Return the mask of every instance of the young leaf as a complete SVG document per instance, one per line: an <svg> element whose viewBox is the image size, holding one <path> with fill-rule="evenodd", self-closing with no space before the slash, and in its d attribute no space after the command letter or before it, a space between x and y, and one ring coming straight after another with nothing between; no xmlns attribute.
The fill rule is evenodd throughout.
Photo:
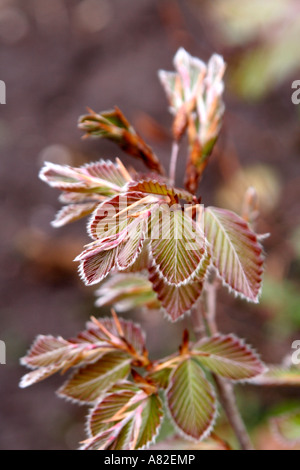
<svg viewBox="0 0 300 470"><path fill-rule="evenodd" d="M34 370L23 376L19 384L20 389L21 388L26 388L43 380L53 375L59 371L61 367L55 366L49 366L47 367L41 367L38 369Z"/></svg>
<svg viewBox="0 0 300 470"><path fill-rule="evenodd" d="M203 289L203 285L210 263L210 257L208 253L203 262L200 268L197 272L194 280L178 286L168 284L163 278L159 276L154 266L149 268L149 280L151 281L153 290L157 293L157 297L161 304L172 321L176 321L187 312L191 309L201 295Z"/></svg>
<svg viewBox="0 0 300 470"><path fill-rule="evenodd" d="M164 279L166 283L178 286L193 280L196 276L206 258L206 242L203 234L192 219L179 208L172 210L162 205L161 208L154 213L151 222L152 226L156 232L152 235L150 245L150 255L153 261L153 265L157 271L158 275Z"/></svg>
<svg viewBox="0 0 300 470"><path fill-rule="evenodd" d="M259 359L255 352L238 338L233 335L221 335L217 334L211 338L206 338L202 340L195 345L194 350L200 363L216 374L228 379L236 381L250 379L265 372L266 368Z"/></svg>
<svg viewBox="0 0 300 470"><path fill-rule="evenodd" d="M134 322L122 319L118 319L120 325L122 330L122 338L124 338L128 344L131 344L137 352L142 353L145 347L145 335L140 326ZM108 336L104 332L99 326L93 322L88 322L86 326L86 331L82 332L75 339L71 340L79 344L86 343L92 345L107 341ZM96 322L99 322L109 334L117 338L120 338L120 333L114 320L110 318L101 318Z"/></svg>
<svg viewBox="0 0 300 470"><path fill-rule="evenodd" d="M138 218L130 223L124 222L125 228L122 227L119 233L102 241L96 242L89 248L79 255L76 260L81 261L79 272L82 279L87 285L97 284L101 281L114 269L124 270L131 266L136 260L142 249L146 234L147 228L147 220L144 218Z"/></svg>
<svg viewBox="0 0 300 470"><path fill-rule="evenodd" d="M88 231L90 236L95 240L104 240L121 232L123 228L124 228L136 219L138 214L147 214L147 211L151 209L151 204L156 204L158 202L158 198L152 197L145 198L145 195L139 192L126 192L121 195L115 196L99 205L92 217L88 225Z"/></svg>
<svg viewBox="0 0 300 470"><path fill-rule="evenodd" d="M133 309L139 307L146 307L150 309L160 309L160 303L157 298L156 293L153 291L151 282L148 281L146 277L139 273L134 274L128 273L120 273L116 274L107 281L103 283L99 290L96 291L97 300L95 305L99 307L106 305L113 305L117 312L121 312Z"/></svg>
<svg viewBox="0 0 300 470"><path fill-rule="evenodd" d="M128 182L124 177L122 169L118 163L114 164L109 161L102 161L85 165L77 168L55 164L48 162L45 163L39 175L41 179L52 187L65 191L78 192L95 192L109 197L119 192Z"/></svg>
<svg viewBox="0 0 300 470"><path fill-rule="evenodd" d="M262 247L258 241L257 236L249 227L247 223L233 212L212 207L205 208L204 219L204 226L205 234L211 246L212 261L222 279L226 285L236 293L250 301L257 303L258 301L262 283L263 265Z"/></svg>
<svg viewBox="0 0 300 470"><path fill-rule="evenodd" d="M160 196L164 196L170 200L174 204L178 203L178 199L183 199L188 202L192 202L194 199L193 195L187 191L183 189L179 189L170 187L163 182L161 182L151 179L146 179L141 181L129 183L128 188L129 192L140 192L140 193L156 195Z"/></svg>
<svg viewBox="0 0 300 470"><path fill-rule="evenodd" d="M51 223L52 226L57 228L65 225L69 223L74 222L92 213L96 208L99 202L92 203L88 203L90 202L82 204L72 204L65 206L56 214L55 219Z"/></svg>
<svg viewBox="0 0 300 470"><path fill-rule="evenodd" d="M108 139L114 142L120 146L122 150L134 157L142 160L147 167L161 174L165 173L158 159L152 150L136 132L134 128L133 128L118 107L113 110L107 111L98 114L92 111L91 111L89 115L82 116L79 121L79 128L85 131L87 136L91 136Z"/></svg>
<svg viewBox="0 0 300 470"><path fill-rule="evenodd" d="M118 319L118 327L114 319L100 319L97 324L89 322L87 325L87 330L82 332L75 338L67 341L60 337L56 338L52 336L39 336L34 343L31 349L25 357L21 359L21 363L26 366L36 370L24 376L19 385L23 388L43 380L61 370L65 371L75 366L80 366L98 361L106 354L110 359L112 357L108 353L115 352L114 359L120 358L120 349L123 350L125 344L123 340L141 355L145 348L145 337L140 327L132 322ZM120 327L122 333L120 337Z"/></svg>
<svg viewBox="0 0 300 470"><path fill-rule="evenodd" d="M91 450L101 449L114 450L125 450L144 449L154 440L158 433L161 424L162 416L162 404L160 398L156 395L148 395L137 386L128 382L121 382L110 390L104 398L99 402L90 415L88 422L88 427L91 438L86 441L84 449Z"/></svg>
<svg viewBox="0 0 300 470"><path fill-rule="evenodd" d="M102 394L120 380L126 379L130 372L130 365L131 359L127 354L120 352L112 352L107 354L98 361L76 371L74 375L59 389L58 394L63 397L68 398L74 401L82 403L92 403L99 399Z"/></svg>
<svg viewBox="0 0 300 470"><path fill-rule="evenodd" d="M202 369L195 359L189 358L181 363L172 373L169 386L167 390L167 404L172 418L178 429L185 437L197 440L205 439L211 432L217 415L216 400L214 392L212 387L205 377Z"/></svg>
<svg viewBox="0 0 300 470"><path fill-rule="evenodd" d="M60 337L56 338L52 336L39 335L27 355L21 359L21 364L31 368L35 368L53 366L62 367L67 362L75 362L79 360L85 345L77 346L68 341L67 341Z"/></svg>

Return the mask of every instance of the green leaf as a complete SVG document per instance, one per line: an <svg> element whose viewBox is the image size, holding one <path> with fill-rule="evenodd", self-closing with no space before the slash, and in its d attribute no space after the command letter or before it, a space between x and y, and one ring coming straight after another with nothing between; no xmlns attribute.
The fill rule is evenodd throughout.
<svg viewBox="0 0 300 470"><path fill-rule="evenodd" d="M197 273L206 259L206 242L203 234L192 219L179 208L171 210L166 206L161 206L159 210L155 211L151 220L152 230L156 231L151 233L150 254L155 268L159 276L164 279L166 283L178 286L193 280L197 275Z"/></svg>
<svg viewBox="0 0 300 470"><path fill-rule="evenodd" d="M262 283L263 263L262 248L255 233L249 227L247 223L233 212L212 207L205 208L204 221L204 226L205 234L211 246L211 252L213 264L226 285L236 293L250 301L257 303L259 298Z"/></svg>
<svg viewBox="0 0 300 470"><path fill-rule="evenodd" d="M97 362L80 369L59 389L58 394L63 397L68 398L74 401L82 403L92 403L99 399L100 396L113 385L120 380L126 379L130 372L130 365L131 359L127 354L120 352L111 352L103 357Z"/></svg>
<svg viewBox="0 0 300 470"><path fill-rule="evenodd" d="M201 367L195 359L188 358L177 367L172 374L167 392L167 404L172 418L178 429L185 437L197 440L205 439L209 435L213 428L217 413L216 404L216 400L213 388L207 380Z"/></svg>
<svg viewBox="0 0 300 470"><path fill-rule="evenodd" d="M233 335L221 335L217 334L211 338L206 338L197 343L193 349L197 355L198 360L206 367L214 373L231 380L237 381L250 379L264 373L267 370L255 352L241 340Z"/></svg>
<svg viewBox="0 0 300 470"><path fill-rule="evenodd" d="M144 449L156 438L161 424L163 413L161 399L156 395L148 395L138 387L128 382L121 382L110 390L107 394L96 406L89 417L88 426L90 437L85 444L84 449L89 450L103 449L112 450L125 450Z"/></svg>

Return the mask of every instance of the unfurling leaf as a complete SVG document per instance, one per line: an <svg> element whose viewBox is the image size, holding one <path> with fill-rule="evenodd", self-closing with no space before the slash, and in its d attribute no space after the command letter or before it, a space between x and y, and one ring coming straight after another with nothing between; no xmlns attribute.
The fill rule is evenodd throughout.
<svg viewBox="0 0 300 470"><path fill-rule="evenodd" d="M40 173L40 178L51 186L59 189L63 191L60 200L63 204L67 204L57 214L52 224L55 227L60 227L68 223L75 221L92 213L101 202L106 199L122 192L122 190L131 179L131 178L118 160L115 164L109 161L100 160L99 162L88 164L78 168L50 163L45 163Z"/></svg>
<svg viewBox="0 0 300 470"><path fill-rule="evenodd" d="M196 360L192 358L188 358L181 363L173 372L170 379L170 384L167 391L167 404L172 418L177 427L187 438L191 438L195 440L201 440L207 437L212 430L216 417L217 412L215 395L211 385L207 380L201 367Z"/></svg>
<svg viewBox="0 0 300 470"><path fill-rule="evenodd" d="M147 228L147 221L144 218L133 220L128 226L125 220L125 226L118 235L108 238L101 243L100 241L82 253L76 260L81 261L79 270L82 280L88 285L99 283L114 269L124 270L130 267L136 260L141 251L145 239Z"/></svg>
<svg viewBox="0 0 300 470"><path fill-rule="evenodd" d="M90 437L85 443L83 448L87 450L127 450L144 449L156 438L161 424L163 413L161 400L156 394L148 395L138 386L128 382L120 382L111 389L107 394L96 406L89 417L88 426Z"/></svg>
<svg viewBox="0 0 300 470"><path fill-rule="evenodd" d="M86 331L79 334L73 341L80 344L83 343L97 344L98 342L105 341L112 336L115 338L124 338L127 344L132 345L137 352L141 354L145 347L145 335L140 326L134 322L122 319L117 319L122 330L122 335L121 337L115 320L108 318L101 318L94 322L88 322ZM98 325L100 324L102 328Z"/></svg>
<svg viewBox="0 0 300 470"><path fill-rule="evenodd" d="M63 191L90 193L98 193L102 195L109 196L119 193L128 181L125 178L119 164L113 164L112 162L100 160L99 162L88 164L77 168L66 166L46 162L40 173L40 178L52 187L59 189Z"/></svg>
<svg viewBox="0 0 300 470"><path fill-rule="evenodd" d="M27 355L21 359L21 364L31 368L54 366L61 368L67 363L77 364L81 360L82 352L84 349L84 345L77 345L60 337L56 338L52 336L47 336L39 335Z"/></svg>
<svg viewBox="0 0 300 470"><path fill-rule="evenodd" d="M263 265L263 261L262 248L256 235L245 221L234 213L227 210L211 207L205 208L204 219L204 228L206 236L211 248L212 261L218 273L226 285L236 293L250 301L257 303L259 298L262 283Z"/></svg>
<svg viewBox="0 0 300 470"><path fill-rule="evenodd" d="M175 73L171 72L159 71L159 77L169 99L171 106L170 110L174 116L173 131L174 138L179 141L187 129L188 133L190 150L186 173L186 188L195 195L198 184L220 132L222 117L225 109L222 97L224 90L223 78L226 66L222 57L216 54L212 56L207 65L200 60L192 56L181 47L174 58Z"/></svg>
<svg viewBox="0 0 300 470"><path fill-rule="evenodd" d="M251 379L266 372L266 368L259 359L255 352L248 346L244 344L241 340L233 335L219 335L219 334L210 338L206 338L202 340L195 345L194 350L200 363L209 369L214 373L228 379L236 381Z"/></svg>
<svg viewBox="0 0 300 470"><path fill-rule="evenodd" d="M119 273L112 276L109 280L102 284L100 288L96 293L97 297L96 306L101 307L105 305L113 305L117 312L121 312L133 309L139 307L145 307L151 309L156 309L160 308L160 303L157 298L156 293L153 291L151 282L143 275L139 273L134 274L128 273Z"/></svg>
<svg viewBox="0 0 300 470"><path fill-rule="evenodd" d="M171 106L170 110L174 116L173 133L176 140L180 140L186 129L189 116L196 108L196 101L198 94L203 92L203 81L206 71L206 65L200 60L191 56L186 50L180 47L174 58L174 65L176 72L159 71L159 78L165 90Z"/></svg>
<svg viewBox="0 0 300 470"><path fill-rule="evenodd" d="M74 391L74 399L85 401L88 393L95 392L95 387L92 391L84 382L89 380L94 372L94 366L98 368L98 374L108 368L108 363L115 363L114 375L107 374L103 380L110 385L109 380L124 378L132 358L131 354L143 354L145 347L145 337L139 326L130 321L118 320L118 324L113 319L100 319L102 320L87 323L87 329L74 338L67 341L60 337L56 338L52 336L39 336L26 356L21 359L21 364L36 370L24 376L19 385L24 388L45 379L61 370L65 371L71 368L92 364L91 366L76 373L73 379L78 380L78 388L72 391L70 387L65 388L70 397ZM100 392L101 387L96 380L95 384ZM71 378L71 385L76 387ZM124 351L128 353L125 359ZM104 362L101 364L102 357ZM120 336L120 327L122 331Z"/></svg>
<svg viewBox="0 0 300 470"><path fill-rule="evenodd" d="M164 171L158 159L152 150L136 132L120 110L116 106L115 109L97 114L91 110L90 114L81 117L79 121L79 128L85 131L87 136L91 136L108 139L114 142L120 146L122 150L134 157L142 160L148 168L164 175Z"/></svg>
<svg viewBox="0 0 300 470"><path fill-rule="evenodd" d="M129 355L121 352L112 352L107 354L101 359L95 363L89 365L76 371L74 375L59 390L59 395L77 402L84 403L92 403L98 400L102 394L117 382L123 379L126 379L130 372L130 367L131 359Z"/></svg>
<svg viewBox="0 0 300 470"><path fill-rule="evenodd" d="M166 283L173 285L179 286L195 279L198 273L206 259L206 241L204 235L198 226L189 215L183 212L180 207L171 210L167 207L163 206L153 214L151 221L151 227L152 233L150 245L150 254L155 268L159 276L163 278Z"/></svg>
<svg viewBox="0 0 300 470"><path fill-rule="evenodd" d="M137 192L161 196L165 196L167 202L173 204L177 204L179 199L183 199L188 202L192 202L194 199L194 195L183 189L174 188L167 185L166 183L153 180L154 179L147 179L136 182L129 183L128 187L128 191L133 192Z"/></svg>
<svg viewBox="0 0 300 470"><path fill-rule="evenodd" d="M57 228L65 225L69 223L74 222L92 213L100 202L101 201L92 203L88 202L83 204L72 204L65 206L56 214L55 218L52 222L51 225Z"/></svg>

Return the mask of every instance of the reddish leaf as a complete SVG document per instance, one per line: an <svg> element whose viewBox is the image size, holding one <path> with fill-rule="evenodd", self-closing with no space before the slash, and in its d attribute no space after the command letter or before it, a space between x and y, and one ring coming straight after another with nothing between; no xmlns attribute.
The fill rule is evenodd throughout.
<svg viewBox="0 0 300 470"><path fill-rule="evenodd" d="M203 287L203 283L210 261L209 255L207 256L200 269L197 273L196 280L177 286L168 284L163 278L159 276L154 266L149 269L149 278L152 284L153 289L157 294L157 296L163 307L166 311L172 321L176 321L178 319L188 311L189 311L201 295Z"/></svg>
<svg viewBox="0 0 300 470"><path fill-rule="evenodd" d="M160 304L155 293L152 288L152 284L148 281L146 277L139 273L134 274L128 273L120 273L113 276L104 283L96 293L97 297L96 306L101 307L105 305L114 305L115 310L121 312L133 309L139 307L156 308L160 308Z"/></svg>
<svg viewBox="0 0 300 470"><path fill-rule="evenodd" d="M91 110L89 115L82 116L79 121L79 125L80 129L85 130L87 136L91 136L109 139L117 144L127 153L134 157L142 160L147 167L163 175L164 171L158 159L152 150L136 132L119 108L115 107L114 110L105 111L99 114L92 111Z"/></svg>
<svg viewBox="0 0 300 470"><path fill-rule="evenodd" d="M69 223L74 222L92 213L97 207L98 203L72 204L63 207L56 215L55 219L51 223L51 225L57 228L65 225Z"/></svg>
<svg viewBox="0 0 300 470"><path fill-rule="evenodd" d="M84 449L93 450L99 449L118 450L127 450L142 449L146 447L154 440L158 433L162 418L162 403L157 395L148 395L137 386L127 382L123 382L113 387L101 401L97 405L90 415L88 423L88 428L91 436L85 444Z"/></svg>
<svg viewBox="0 0 300 470"><path fill-rule="evenodd" d="M200 362L214 373L231 380L238 381L250 379L264 373L267 370L255 352L241 340L233 335L221 335L217 334L211 338L206 338L202 340L195 345L194 350Z"/></svg>
<svg viewBox="0 0 300 470"><path fill-rule="evenodd" d="M51 186L64 191L81 192L96 192L108 196L116 194L125 186L128 181L124 178L123 173L119 165L111 162L102 160L99 162L85 165L79 168L70 167L46 162L40 173L40 178Z"/></svg>
<svg viewBox="0 0 300 470"><path fill-rule="evenodd" d="M122 336L126 339L127 343L131 344L139 353L142 353L145 347L145 335L140 326L133 322L119 318L119 322L121 326L123 332ZM88 322L86 326L87 330L81 333L73 341L77 343L85 343L96 344L99 342L105 342L107 339L107 337L101 329L94 323ZM120 335L114 320L110 318L99 318L98 322L102 324L109 333L118 338Z"/></svg>
<svg viewBox="0 0 300 470"><path fill-rule="evenodd" d="M60 370L60 367L54 366L50 366L46 367L41 367L38 369L34 370L27 374L23 376L19 384L20 388L26 388L43 380L53 375Z"/></svg>
<svg viewBox="0 0 300 470"><path fill-rule="evenodd" d="M258 301L262 283L263 263L262 248L255 233L250 229L248 224L241 218L231 211L210 207L205 209L204 222L205 234L211 246L212 261L222 279L226 285L236 293L250 301L257 303Z"/></svg>
<svg viewBox="0 0 300 470"><path fill-rule="evenodd" d="M75 259L81 261L79 269L80 275L83 281L88 285L96 284L103 280L114 268L121 270L125 270L134 263L141 251L145 239L147 227L147 221L143 218L134 220L128 226L126 220L123 224L127 226L119 232L116 236L112 236L102 241L96 242L93 246L82 253Z"/></svg>

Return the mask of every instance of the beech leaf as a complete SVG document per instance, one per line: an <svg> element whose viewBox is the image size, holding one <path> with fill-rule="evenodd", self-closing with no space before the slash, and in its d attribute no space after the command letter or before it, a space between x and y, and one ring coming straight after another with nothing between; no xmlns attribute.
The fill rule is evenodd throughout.
<svg viewBox="0 0 300 470"><path fill-rule="evenodd" d="M51 225L57 228L65 225L69 223L74 222L92 213L96 208L99 203L88 203L90 202L82 204L72 204L65 206L56 214L55 219L51 223Z"/></svg>
<svg viewBox="0 0 300 470"><path fill-rule="evenodd" d="M150 309L160 308L160 303L157 298L156 293L153 291L151 282L143 275L139 273L134 274L128 273L117 273L101 285L100 289L96 291L97 300L96 302L96 306L101 307L107 305L113 305L117 312L121 312L130 310L139 307L146 307Z"/></svg>
<svg viewBox="0 0 300 470"><path fill-rule="evenodd" d="M196 275L195 280L178 286L167 283L157 272L154 266L149 268L149 279L152 284L153 290L157 293L157 297L161 304L172 321L175 321L191 309L201 295L204 281L210 261L210 257L207 255Z"/></svg>
<svg viewBox="0 0 300 470"><path fill-rule="evenodd" d="M167 404L172 418L177 428L185 437L197 440L205 439L211 432L217 415L216 400L213 388L207 380L201 367L194 358L188 358L181 363L174 371L171 376L169 386L167 390Z"/></svg>
<svg viewBox="0 0 300 470"><path fill-rule="evenodd" d="M156 394L148 395L137 386L128 382L121 382L110 390L107 394L96 406L89 417L88 426L90 437L85 444L84 449L91 450L125 450L144 449L156 438L161 424L163 413L161 400Z"/></svg>
<svg viewBox="0 0 300 470"><path fill-rule="evenodd" d="M45 163L40 173L40 178L52 187L65 191L78 192L96 192L107 196L111 196L119 192L125 186L128 181L124 178L122 170L117 162L116 164L109 161L104 161L102 160L95 163L91 163L77 168L65 165L60 165L48 162Z"/></svg>
<svg viewBox="0 0 300 470"><path fill-rule="evenodd" d="M128 268L134 263L141 252L146 235L147 227L147 222L143 217L132 221L128 226L126 220L124 223L125 227L116 235L95 243L75 259L81 261L79 272L82 279L86 285L92 285L100 282L114 269L124 270Z"/></svg>
<svg viewBox="0 0 300 470"><path fill-rule="evenodd" d="M233 212L227 210L211 207L205 208L204 219L204 226L205 234L211 246L212 261L218 273L226 285L237 294L257 304L262 284L263 262L262 248L258 240L257 235L252 231L247 223Z"/></svg>
<svg viewBox="0 0 300 470"><path fill-rule="evenodd" d="M262 374L266 371L266 368L260 360L256 353L248 346L244 344L241 340L233 335L219 335L219 334L210 338L206 338L202 340L195 345L194 350L200 362L214 373L231 380L237 381L246 380Z"/></svg>
<svg viewBox="0 0 300 470"><path fill-rule="evenodd" d="M151 222L152 226L156 232L151 236L150 249L150 254L155 268L159 276L163 278L168 284L179 286L194 279L206 259L206 242L203 233L193 220L179 208L172 210L162 205L153 215Z"/></svg>
<svg viewBox="0 0 300 470"><path fill-rule="evenodd" d="M131 359L127 354L120 352L111 352L102 357L99 361L96 362L78 370L58 391L59 395L77 402L84 403L92 403L99 399L102 394L119 380L126 379L130 372L130 365Z"/></svg>

